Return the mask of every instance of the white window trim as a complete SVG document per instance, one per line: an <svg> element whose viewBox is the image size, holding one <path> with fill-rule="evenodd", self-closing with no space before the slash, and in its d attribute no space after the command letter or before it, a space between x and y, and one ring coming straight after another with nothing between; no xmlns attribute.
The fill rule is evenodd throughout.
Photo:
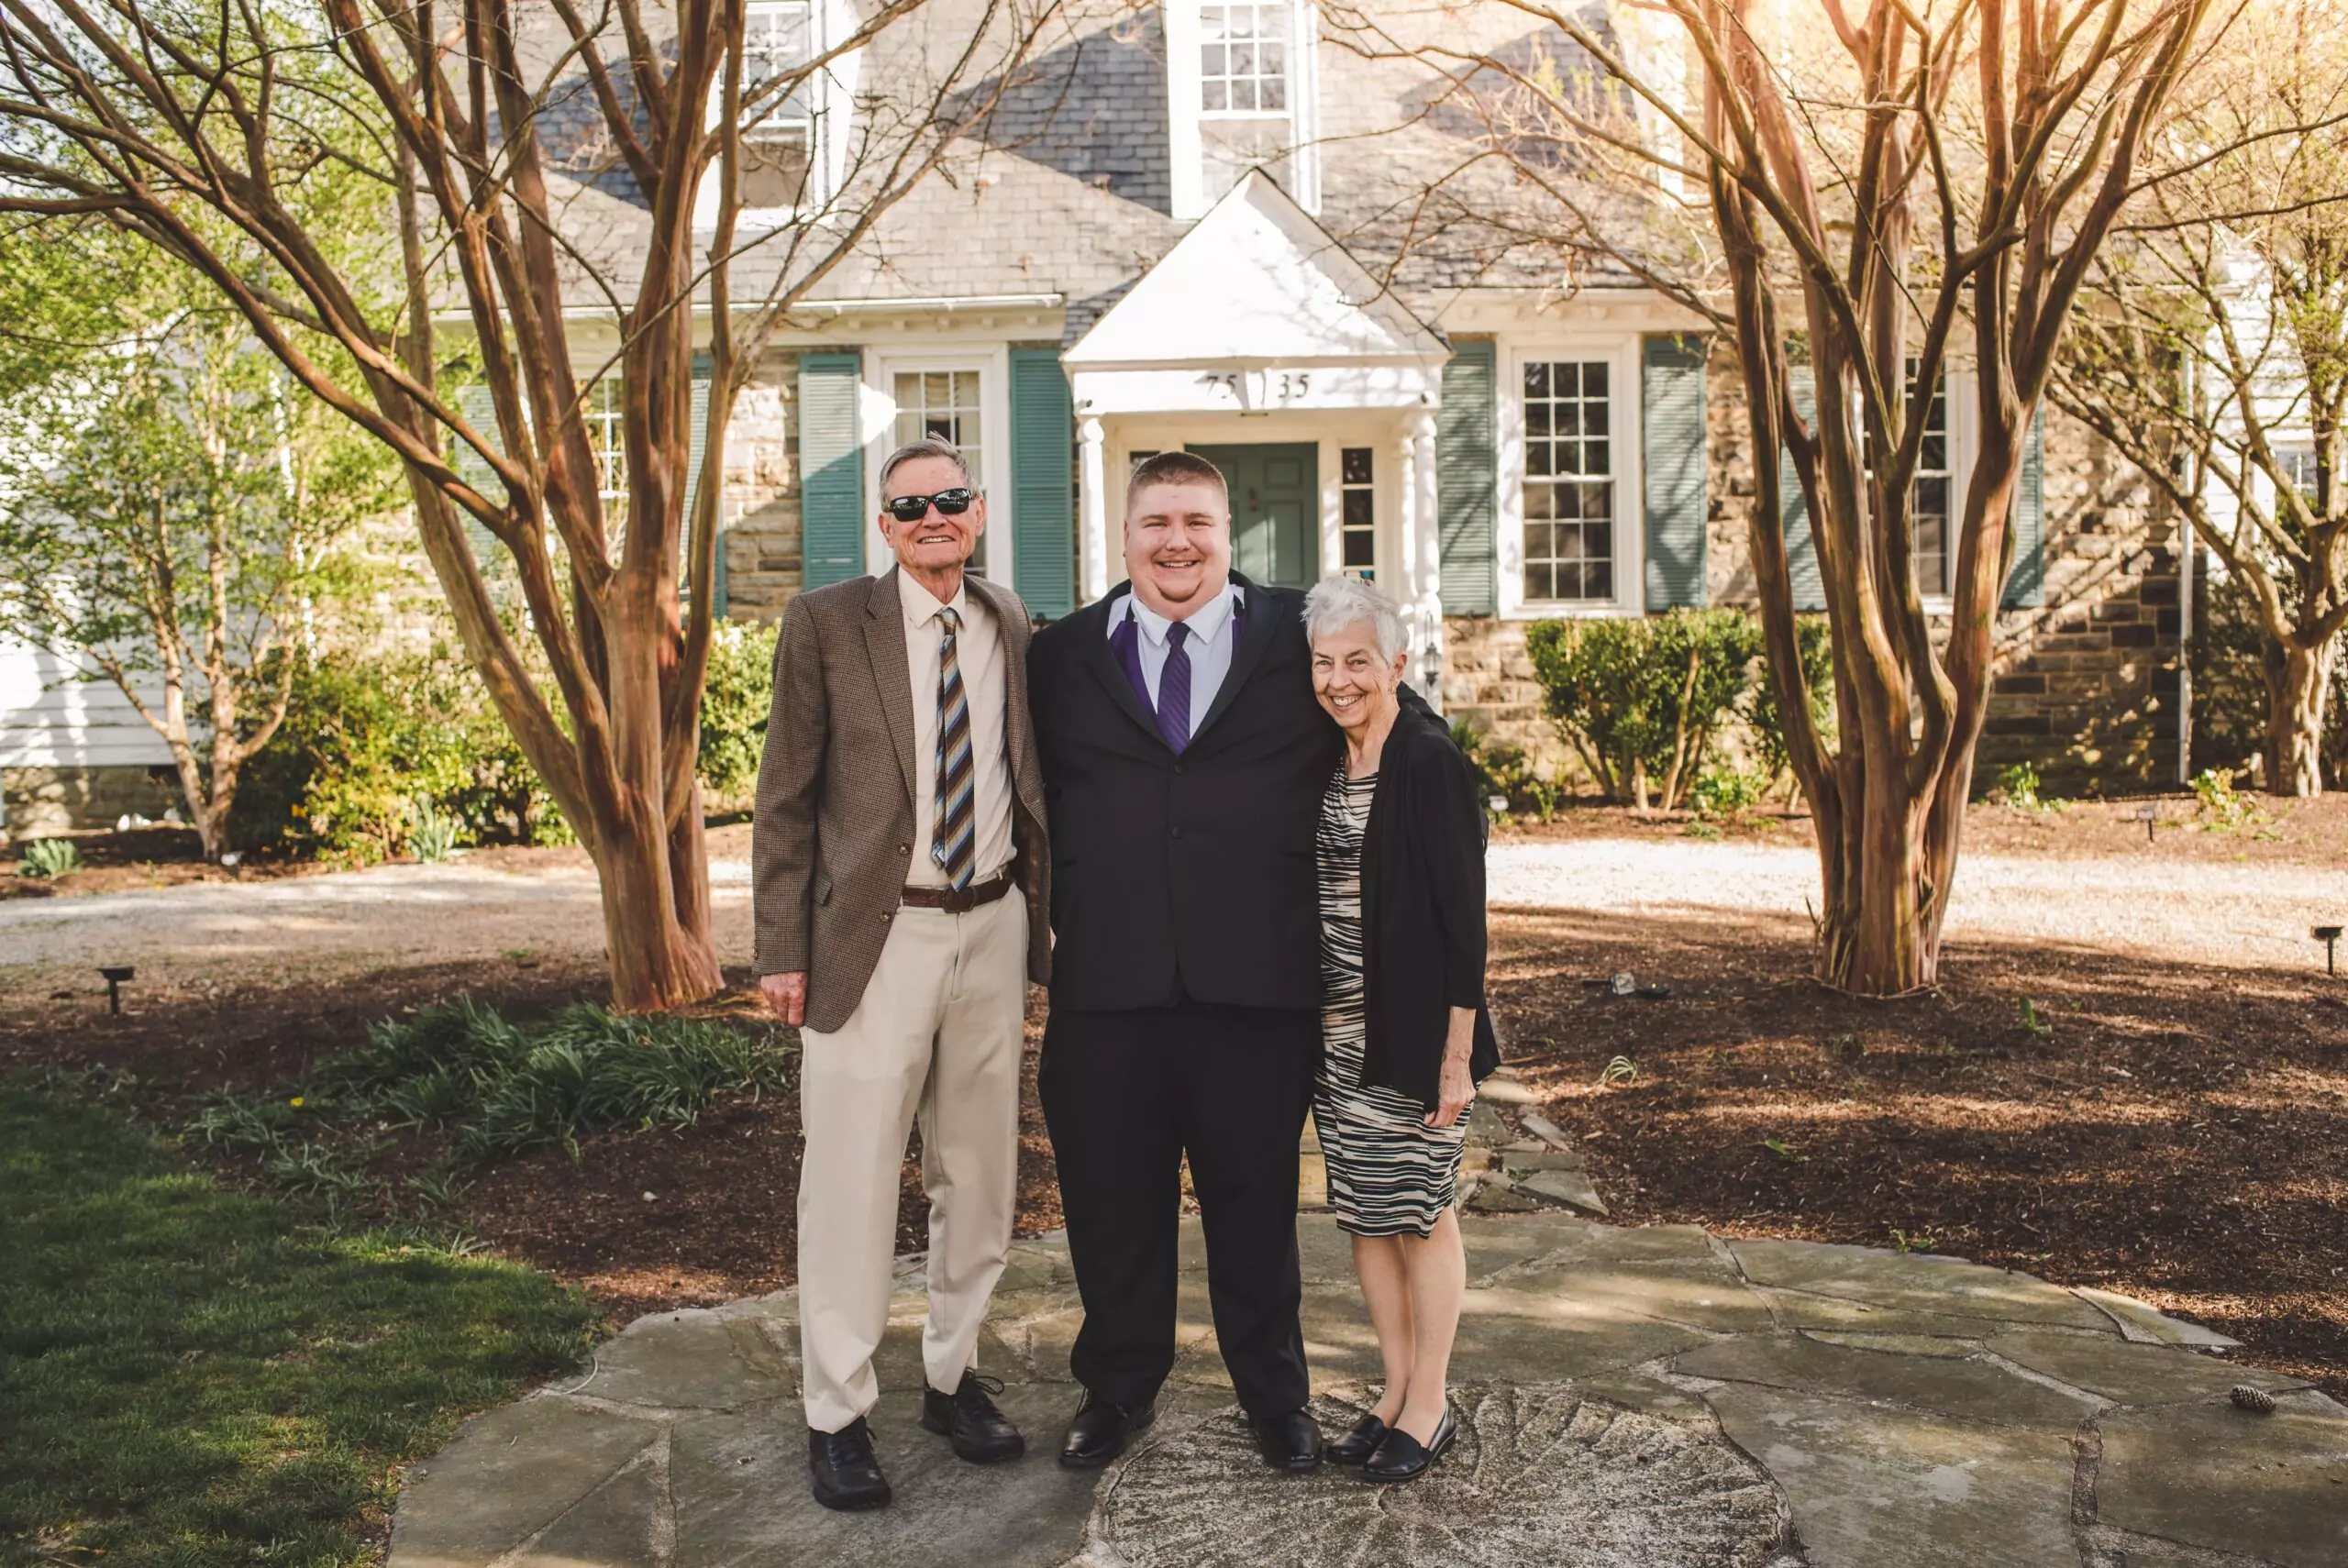
<svg viewBox="0 0 2348 1568"><path fill-rule="evenodd" d="M894 380L897 373L927 370L979 370L981 379L980 410L985 434L984 453L987 469L980 480L987 508L985 578L1006 588L1013 583L1014 541L1007 345L959 348L868 349L864 357L866 429L867 518L865 557L875 575L887 571L895 559L879 528L880 466L896 447Z"/></svg>
<svg viewBox="0 0 2348 1568"><path fill-rule="evenodd" d="M1975 372L1969 368L1944 362L1943 391L1947 402L1947 433L1949 470L1948 537L1944 544L1947 573L1955 572L1968 490L1979 447ZM1928 616L1944 616L1954 613L1954 598L1945 585L1920 584L1920 600Z"/></svg>
<svg viewBox="0 0 2348 1568"><path fill-rule="evenodd" d="M1184 222L1202 216L1213 204L1207 196L1203 171L1200 0L1168 0L1162 9L1167 42L1171 215ZM1290 105L1291 187L1287 193L1306 212L1318 215L1322 201L1319 149L1318 11L1313 0L1287 0L1290 6ZM1216 118L1271 117L1217 114Z"/></svg>
<svg viewBox="0 0 2348 1568"><path fill-rule="evenodd" d="M741 208L737 215L737 225L751 231L777 229L823 215L846 186L852 152L852 116L864 50L858 50L834 60L813 82L807 183L800 207ZM810 49L818 55L855 32L858 23L852 0L810 0ZM714 160L696 192L694 223L700 230L714 230L717 220L719 171ZM707 114L708 124L714 128L723 109L719 94L712 93ZM745 135L755 138L758 127L750 127ZM761 0L748 0L753 11Z"/></svg>
<svg viewBox="0 0 2348 1568"><path fill-rule="evenodd" d="M1502 342L1499 356L1502 378L1498 398L1496 538L1498 611L1501 620L1616 617L1645 614L1643 439L1641 381L1642 339L1636 333L1566 336ZM1609 364L1611 471L1616 497L1615 596L1608 601L1526 601L1523 583L1524 460L1523 369L1528 360L1603 360Z"/></svg>

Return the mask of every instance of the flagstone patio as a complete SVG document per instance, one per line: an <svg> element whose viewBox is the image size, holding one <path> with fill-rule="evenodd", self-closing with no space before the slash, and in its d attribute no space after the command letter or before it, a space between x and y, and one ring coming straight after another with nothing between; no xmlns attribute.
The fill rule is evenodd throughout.
<svg viewBox="0 0 2348 1568"><path fill-rule="evenodd" d="M2303 1384L2225 1363L2222 1338L2126 1300L1946 1258L1794 1242L1724 1241L1690 1227L1623 1229L1548 1212L1468 1219L1470 1288L1454 1367L1466 1432L1433 1477L1388 1490L1331 1467L1301 1480L1276 1474L1252 1457L1213 1343L1196 1221L1186 1227L1180 1359L1149 1437L1103 1474L1063 1472L1050 1455L1076 1397L1065 1360L1080 1312L1060 1238L1018 1244L980 1353L1033 1451L1016 1464L973 1468L919 1427L919 1260L903 1264L874 1425L897 1502L882 1514L830 1515L808 1497L791 1294L638 1320L578 1375L469 1423L445 1452L410 1474L395 1518L390 1568L627 1568L964 1563L992 1568L1252 1568L1264 1563L1573 1564L1579 1568L2339 1568L2348 1562L2348 1410ZM1343 1236L1324 1214L1302 1220L1306 1336L1324 1425L1348 1424L1379 1370ZM2271 1394L2270 1413L2235 1404L2237 1385Z"/></svg>

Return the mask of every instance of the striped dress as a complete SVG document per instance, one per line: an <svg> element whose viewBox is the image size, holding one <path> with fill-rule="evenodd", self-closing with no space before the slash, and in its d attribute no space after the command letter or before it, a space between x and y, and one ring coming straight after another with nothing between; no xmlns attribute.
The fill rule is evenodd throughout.
<svg viewBox="0 0 2348 1568"><path fill-rule="evenodd" d="M1425 1125L1426 1107L1390 1088L1363 1084L1366 1025L1360 868L1365 833L1377 776L1351 778L1341 761L1324 798L1317 834L1324 1050L1314 1095L1314 1120L1326 1165L1330 1202L1342 1230L1363 1236L1428 1235L1445 1210L1453 1206L1468 1119L1463 1114L1447 1129Z"/></svg>

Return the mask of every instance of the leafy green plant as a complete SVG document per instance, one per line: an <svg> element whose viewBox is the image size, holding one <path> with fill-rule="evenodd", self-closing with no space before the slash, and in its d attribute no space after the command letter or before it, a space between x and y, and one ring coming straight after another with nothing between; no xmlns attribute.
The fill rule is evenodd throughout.
<svg viewBox="0 0 2348 1568"><path fill-rule="evenodd" d="M1597 1081L1600 1088L1609 1088L1614 1085L1635 1082L1641 1072L1634 1061L1625 1055L1617 1055L1610 1059L1601 1070Z"/></svg>
<svg viewBox="0 0 2348 1568"><path fill-rule="evenodd" d="M1689 793L1690 804L1699 818L1733 818L1756 808L1765 798L1770 780L1763 775L1741 769L1714 767L1706 768L1697 778Z"/></svg>
<svg viewBox="0 0 2348 1568"><path fill-rule="evenodd" d="M1504 811L1529 812L1544 823L1553 820L1566 801L1564 789L1538 774L1523 747L1494 741L1462 720L1452 724L1452 740L1468 760L1476 776L1479 797L1486 801L1501 800Z"/></svg>
<svg viewBox="0 0 2348 1568"><path fill-rule="evenodd" d="M2254 822L2260 813L2255 801L2234 788L2232 769L2205 768L2191 780L2191 787L2197 798L2197 811L2207 831L2232 833Z"/></svg>
<svg viewBox="0 0 2348 1568"><path fill-rule="evenodd" d="M1758 624L1744 612L1675 610L1658 616L1538 622L1528 634L1528 646L1550 718L1611 799L1631 801L1639 810L1673 809L1705 762L1713 737L1748 696L1761 644Z"/></svg>
<svg viewBox="0 0 2348 1568"><path fill-rule="evenodd" d="M1999 772L1995 792L2004 804L2021 812L2036 812L2042 809L2039 777L2033 765L2027 761L2020 761L2008 766Z"/></svg>
<svg viewBox="0 0 2348 1568"><path fill-rule="evenodd" d="M1912 1232L1894 1227L1890 1231L1896 1252L1901 1254L1933 1252L1937 1244L1937 1238L1930 1231Z"/></svg>
<svg viewBox="0 0 2348 1568"><path fill-rule="evenodd" d="M2021 1026L2027 1032L2037 1037L2043 1038L2050 1036L2053 1031L2051 1021L2043 1016L2031 997L2024 995L2018 999Z"/></svg>
<svg viewBox="0 0 2348 1568"><path fill-rule="evenodd" d="M460 828L453 818L443 812L427 796L414 802L409 835L409 849L421 863L433 864L447 861L457 851Z"/></svg>
<svg viewBox="0 0 2348 1568"><path fill-rule="evenodd" d="M1831 628L1826 615L1811 613L1795 618L1796 648L1801 663L1802 684L1812 722L1831 745L1834 734ZM1776 685L1765 668L1754 681L1741 709L1754 746L1755 759L1774 786L1792 778L1790 760Z"/></svg>
<svg viewBox="0 0 2348 1568"><path fill-rule="evenodd" d="M755 787L770 709L778 627L722 620L713 630L706 686L703 696L697 768L705 791L714 805L747 808Z"/></svg>
<svg viewBox="0 0 2348 1568"><path fill-rule="evenodd" d="M19 876L39 878L52 878L80 871L85 867L77 845L69 839L47 839L31 842L25 846L20 858Z"/></svg>

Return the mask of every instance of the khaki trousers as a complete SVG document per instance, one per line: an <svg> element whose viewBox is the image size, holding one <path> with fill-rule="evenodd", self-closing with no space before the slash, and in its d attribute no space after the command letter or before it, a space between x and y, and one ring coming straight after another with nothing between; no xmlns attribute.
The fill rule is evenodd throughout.
<svg viewBox="0 0 2348 1568"><path fill-rule="evenodd" d="M1027 907L1017 890L964 914L902 906L858 1009L837 1032L803 1031L802 1098L803 1162L796 1211L805 1417L812 1430L836 1432L869 1411L880 1393L870 1361L887 1330L902 1165L910 1129L918 1116L929 1209L928 1316L922 1348L929 1385L949 1394L972 1364L990 1296L1007 1261L1015 1202L1027 930Z"/></svg>

